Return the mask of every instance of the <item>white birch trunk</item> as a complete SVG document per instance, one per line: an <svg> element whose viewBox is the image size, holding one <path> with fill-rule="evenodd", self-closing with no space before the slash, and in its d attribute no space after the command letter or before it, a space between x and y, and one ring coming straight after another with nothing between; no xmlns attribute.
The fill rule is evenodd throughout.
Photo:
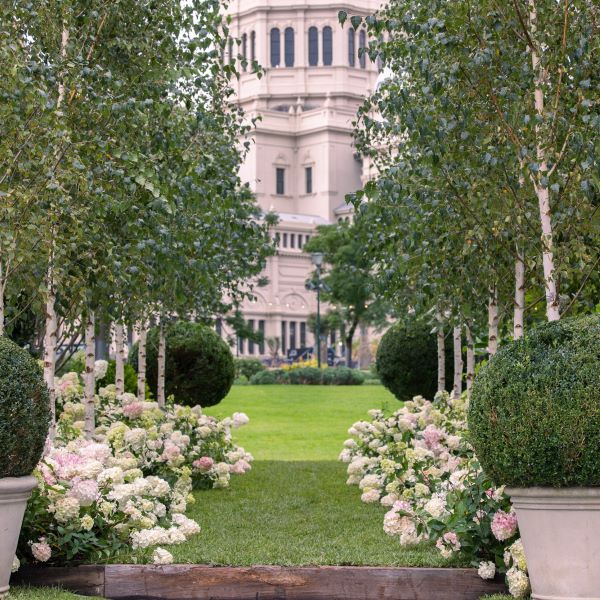
<svg viewBox="0 0 600 600"><path fill-rule="evenodd" d="M438 315L439 326L436 334L437 340L437 354L438 376L438 383L437 388L438 392L444 391L446 388L446 376L445 369L446 365L445 356L445 339L442 318Z"/></svg>
<svg viewBox="0 0 600 600"><path fill-rule="evenodd" d="M56 232L53 224L50 228L50 247L46 277L47 289L45 316L44 355L44 380L48 388L50 401L51 417L49 432L50 439L54 440L56 429L55 373L57 333L58 323L55 308L55 285L53 267L55 256L55 238ZM61 34L61 48L60 53L62 58L66 58L69 35L69 31L64 25ZM56 107L57 111L61 109L65 96L65 88L62 78L58 85L58 94ZM52 222L52 214L49 218Z"/></svg>
<svg viewBox="0 0 600 600"><path fill-rule="evenodd" d="M124 373L125 363L124 340L124 327L121 323L115 324L115 383L117 396L123 394L125 390Z"/></svg>
<svg viewBox="0 0 600 600"><path fill-rule="evenodd" d="M462 391L462 378L463 370L462 347L462 330L460 326L455 326L453 330L454 369L453 398L456 399L460 398Z"/></svg>
<svg viewBox="0 0 600 600"><path fill-rule="evenodd" d="M52 259L50 259L47 275L47 283L48 287L45 311L44 350L43 362L44 366L44 380L49 392L51 415L51 420L49 432L50 439L54 440L56 429L56 410L55 377L56 354L57 332L57 318L55 310L55 298L53 280Z"/></svg>
<svg viewBox="0 0 600 600"><path fill-rule="evenodd" d="M560 316L555 275L556 276L553 252L553 228L551 220L551 212L549 192L548 186L542 186L539 178L534 180L534 186L538 201L542 233L541 237L543 248L543 267L546 301L546 312L548 321L560 320ZM543 86L547 76L541 63L540 57L536 48L540 47L539 43L531 49L533 71L535 79L534 99L537 114L543 118L544 110L544 95ZM547 151L542 141L543 129L542 124L538 123L535 128L537 140L537 159L540 175L543 176L548 172ZM536 0L529 0L529 25L532 38L535 42L537 29L537 16Z"/></svg>
<svg viewBox="0 0 600 600"><path fill-rule="evenodd" d="M470 328L467 324L466 328L467 350L466 373L466 387L469 399L470 399L475 375L475 358L474 339Z"/></svg>
<svg viewBox="0 0 600 600"><path fill-rule="evenodd" d="M88 313L85 325L85 369L84 392L85 422L85 435L86 439L92 439L95 431L95 375L94 371L95 361L95 319L94 312L90 310Z"/></svg>
<svg viewBox="0 0 600 600"><path fill-rule="evenodd" d="M498 299L498 295L497 286L492 286L489 291L490 292L488 304L488 352L490 356L494 356L496 354L498 346L498 326L499 322Z"/></svg>
<svg viewBox="0 0 600 600"><path fill-rule="evenodd" d="M138 388L138 400L143 401L145 400L146 368L146 350L147 332L145 324L141 323L138 326L138 376L137 380Z"/></svg>
<svg viewBox="0 0 600 600"><path fill-rule="evenodd" d="M165 332L164 319L161 317L159 328L159 338L157 362L157 402L160 408L164 408L165 404L165 374L166 352L166 337Z"/></svg>
<svg viewBox="0 0 600 600"><path fill-rule="evenodd" d="M514 307L513 330L513 336L514 340L520 339L523 335L524 331L525 292L525 264L523 255L519 248L517 248L517 257L515 261L515 292Z"/></svg>

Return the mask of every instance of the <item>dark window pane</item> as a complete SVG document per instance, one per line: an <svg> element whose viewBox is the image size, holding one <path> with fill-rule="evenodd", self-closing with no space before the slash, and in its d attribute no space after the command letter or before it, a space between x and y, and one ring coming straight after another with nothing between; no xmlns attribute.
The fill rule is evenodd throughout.
<svg viewBox="0 0 600 600"><path fill-rule="evenodd" d="M218 318L215 323L215 330L219 337L222 337L222 319Z"/></svg>
<svg viewBox="0 0 600 600"><path fill-rule="evenodd" d="M294 46L294 32L293 28L289 27L285 29L284 37L285 49L285 67L294 67L294 57L295 53Z"/></svg>
<svg viewBox="0 0 600 600"><path fill-rule="evenodd" d="M254 354L254 345L255 347L254 341L250 340L248 340L248 354ZM248 320L248 326L253 332L255 324L254 320Z"/></svg>
<svg viewBox="0 0 600 600"><path fill-rule="evenodd" d="M301 322L300 325L300 345L302 348L306 347L306 322Z"/></svg>
<svg viewBox="0 0 600 600"><path fill-rule="evenodd" d="M255 31L252 31L250 35L250 61L254 61L256 57L256 35Z"/></svg>
<svg viewBox="0 0 600 600"><path fill-rule="evenodd" d="M234 43L233 39L230 38L228 44L229 64L233 64L234 60Z"/></svg>
<svg viewBox="0 0 600 600"><path fill-rule="evenodd" d="M327 66L331 65L333 56L332 55L332 29L329 25L323 28L323 64Z"/></svg>
<svg viewBox="0 0 600 600"><path fill-rule="evenodd" d="M305 180L306 186L305 186L307 194L311 194L313 191L312 170L312 167L307 167L305 170Z"/></svg>
<svg viewBox="0 0 600 600"><path fill-rule="evenodd" d="M246 59L247 61L247 44L248 40L247 38L247 34L243 34L242 39L242 55L245 61ZM242 67L245 72L247 68L247 66L243 64Z"/></svg>
<svg viewBox="0 0 600 600"><path fill-rule="evenodd" d="M348 31L348 60L349 66L354 67L355 65L356 50L355 47L355 32L351 27Z"/></svg>
<svg viewBox="0 0 600 600"><path fill-rule="evenodd" d="M362 49L367 47L366 40L366 33L363 29L359 33L359 48ZM365 52L359 52L360 56L359 55L360 66L362 69L366 68L366 59L367 57Z"/></svg>
<svg viewBox="0 0 600 600"><path fill-rule="evenodd" d="M295 349L296 347L296 322L292 321L289 325L290 331L290 349Z"/></svg>
<svg viewBox="0 0 600 600"><path fill-rule="evenodd" d="M280 56L281 52L280 43L280 32L278 28L273 28L270 35L271 51L271 67L278 67L280 64Z"/></svg>
<svg viewBox="0 0 600 600"><path fill-rule="evenodd" d="M265 335L265 321L263 320L259 320L258 325L258 329L259 331L262 335L261 340L258 345L260 354L264 354L265 352L264 333Z"/></svg>
<svg viewBox="0 0 600 600"><path fill-rule="evenodd" d="M315 27L310 27L308 31L308 41L309 45L308 52L309 66L318 66L318 29Z"/></svg>
<svg viewBox="0 0 600 600"><path fill-rule="evenodd" d="M290 234L290 248L295 248L295 234Z"/></svg>
<svg viewBox="0 0 600 600"><path fill-rule="evenodd" d="M286 248L288 247L288 235L289 234L285 233L283 235L283 247Z"/></svg>
<svg viewBox="0 0 600 600"><path fill-rule="evenodd" d="M282 354L283 352L284 356L287 351L287 329L286 325L287 325L286 321L282 321L281 324L281 345L280 343Z"/></svg>
<svg viewBox="0 0 600 600"><path fill-rule="evenodd" d="M242 338L238 338L238 352L239 354L243 354L244 352L244 341Z"/></svg>
<svg viewBox="0 0 600 600"><path fill-rule="evenodd" d="M281 168L276 168L276 194L281 195L285 194L285 169Z"/></svg>

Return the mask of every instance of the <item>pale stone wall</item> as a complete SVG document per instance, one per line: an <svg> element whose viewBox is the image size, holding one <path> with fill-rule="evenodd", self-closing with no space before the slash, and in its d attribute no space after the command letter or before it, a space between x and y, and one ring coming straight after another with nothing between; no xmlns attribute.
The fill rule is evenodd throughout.
<svg viewBox="0 0 600 600"><path fill-rule="evenodd" d="M250 59L252 31L255 36L255 58L266 70L261 79L244 72L236 83L237 100L250 118L262 117L252 134L252 145L241 171L241 178L250 184L262 209L278 213L281 221L275 232L280 239L278 255L269 260L265 274L269 280L268 286L258 289L255 301L248 301L241 307L245 318L264 328L266 336L284 337L283 348L300 347L304 337L308 346L315 342L308 331L303 332L309 314L316 312L316 294L305 289L305 282L312 272L311 259L300 248L319 225L350 218L351 212L345 205L345 195L360 189L363 167L352 145L352 122L363 99L374 87L378 76L377 67L367 58L363 69L358 58L359 34L355 35L355 66L349 66L348 38L349 24L342 28L338 21L338 13L342 8L350 14L372 15L377 9L381 0L355 0L340 4L324 0L306 0L300 3L289 0L233 0L230 5L232 35L241 39L245 34L247 55ZM318 29L318 65L309 67L308 31L311 26ZM284 30L294 28L294 67L285 67ZM281 57L279 67L271 68L271 30L279 28ZM332 27L332 65L323 65L323 27ZM238 351L241 356L267 356L268 347L262 352L246 343ZM284 169L284 192L277 193L277 169ZM306 168L312 168L312 191L306 191ZM234 55L243 49L236 46Z"/></svg>

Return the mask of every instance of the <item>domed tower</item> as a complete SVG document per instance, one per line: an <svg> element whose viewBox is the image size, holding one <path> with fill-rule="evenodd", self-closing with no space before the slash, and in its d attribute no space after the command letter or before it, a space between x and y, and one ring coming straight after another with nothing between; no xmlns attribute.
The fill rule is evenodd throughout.
<svg viewBox="0 0 600 600"><path fill-rule="evenodd" d="M262 209L279 213L280 221L277 231L280 252L269 261L266 274L270 285L258 290L256 301L245 304L242 309L250 324L264 331L267 337L279 337L283 355L291 348L311 347L314 341L307 329L308 314L316 312L314 293L305 290L304 284L312 269L310 258L301 249L319 225L350 218L351 210L345 203L345 195L361 188L362 164L352 145L352 122L364 98L375 86L379 70L366 55L359 57L359 48L367 45L366 30L354 31L348 22L342 29L338 20L338 12L343 9L350 15L370 15L379 8L382 0L357 0L339 3L328 0L232 0L227 11L231 16L231 34L242 42L238 48L230 47L230 54L238 52L251 61L255 59L265 70L262 79L244 70L235 85L238 102L249 118L260 117L252 134L253 142L240 173L243 181L249 182ZM255 344L241 342L237 351L244 355L265 356L268 350Z"/></svg>

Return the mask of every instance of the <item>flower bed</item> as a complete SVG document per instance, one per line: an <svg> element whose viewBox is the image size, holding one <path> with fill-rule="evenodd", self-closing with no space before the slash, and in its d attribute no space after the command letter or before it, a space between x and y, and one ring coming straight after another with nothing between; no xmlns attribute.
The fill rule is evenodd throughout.
<svg viewBox="0 0 600 600"><path fill-rule="evenodd" d="M162 546L181 543L200 531L198 524L184 515L189 502L194 502L192 488L223 488L228 486L232 474L242 474L251 468L252 456L233 443L231 429L248 423L248 417L242 412L221 420L203 414L200 407L183 407L170 402L163 410L154 402L141 402L132 394L117 395L113 384L100 388L96 398L96 428L93 441L83 438L83 385L78 373L68 373L57 380L57 433L53 445L48 447L34 473L39 482L26 511L18 551L21 561L56 564L71 564L81 562L103 562L122 551L139 551L140 561L150 559L156 564L169 564L174 558ZM105 360L96 363L96 375L101 378L106 366Z"/></svg>
<svg viewBox="0 0 600 600"><path fill-rule="evenodd" d="M243 413L235 413L230 417L220 420L203 414L201 407L185 407L170 402L161 410L156 402L139 402L134 394L127 393L117 396L114 384L100 388L96 398L96 439L108 444L116 455L132 456L137 460L144 475L160 476L171 482L176 480L185 472L190 472L194 488L223 488L228 486L231 474L243 474L251 468L253 457L242 448L233 443L231 430L245 425L249 418ZM82 436L84 407L81 402L82 383L77 373L68 373L57 381L58 439L65 443Z"/></svg>
<svg viewBox="0 0 600 600"><path fill-rule="evenodd" d="M433 403L418 396L387 418L381 410L370 411L371 420L357 422L348 431L353 437L345 442L340 459L348 464L348 485L358 485L362 492L361 501L369 503L379 502L389 509L384 518L383 527L387 534L398 538L401 545L415 544L424 540L432 540L442 555L448 557L459 552L470 560L482 578L491 580L498 573L505 573L510 592L515 597L525 597L529 592L529 583L522 545L518 536L517 520L502 486L497 489L484 473L466 438L466 400L451 401L446 392L437 394Z"/></svg>

